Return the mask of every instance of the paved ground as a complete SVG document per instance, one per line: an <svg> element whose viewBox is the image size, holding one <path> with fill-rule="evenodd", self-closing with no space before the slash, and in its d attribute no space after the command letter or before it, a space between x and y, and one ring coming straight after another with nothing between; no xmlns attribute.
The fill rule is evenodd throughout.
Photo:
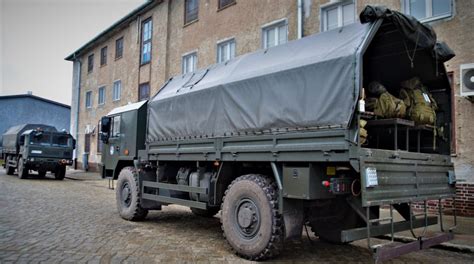
<svg viewBox="0 0 474 264"><path fill-rule="evenodd" d="M163 207L163 211L151 212L146 221L137 223L122 220L116 213L114 191L107 189L107 181L95 180L72 180L56 181L51 178L20 180L16 177L5 175L5 170L0 170L0 263L18 262L33 263L37 262L52 263L56 262L77 263L118 263L122 261L128 263L173 262L199 262L203 263L246 262L234 255L222 236L218 217L207 219L193 216L188 208L177 206ZM305 236L301 241L287 243L283 252L275 261L282 262L315 262L332 263L351 262L369 263L371 259L363 241L343 246L332 245L321 242L314 236L312 244ZM474 255L435 249L431 249L422 252L412 253L391 261L395 263L474 263Z"/></svg>

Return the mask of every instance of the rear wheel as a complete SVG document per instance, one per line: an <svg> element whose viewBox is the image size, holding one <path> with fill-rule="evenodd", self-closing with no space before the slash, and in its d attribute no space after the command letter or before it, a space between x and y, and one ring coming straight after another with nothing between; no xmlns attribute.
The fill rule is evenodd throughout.
<svg viewBox="0 0 474 264"><path fill-rule="evenodd" d="M28 169L24 163L24 161L22 157L20 157L18 161L18 177L21 179L25 179L27 178L29 174L29 170Z"/></svg>
<svg viewBox="0 0 474 264"><path fill-rule="evenodd" d="M124 167L121 171L118 177L116 188L116 198L117 206L120 216L126 220L135 221L143 220L148 214L148 210L142 208L140 204L139 194L138 175L133 167Z"/></svg>
<svg viewBox="0 0 474 264"><path fill-rule="evenodd" d="M58 166L55 171L55 179L58 180L63 180L65 178L66 168L65 166Z"/></svg>
<svg viewBox="0 0 474 264"><path fill-rule="evenodd" d="M218 207L212 207L207 209L205 209L191 208L192 213L199 216L206 217L212 217L216 215L219 211L220 208Z"/></svg>
<svg viewBox="0 0 474 264"><path fill-rule="evenodd" d="M9 165L10 158L11 157L7 156L4 162L5 162L5 167L7 175L13 175L15 170L15 167L13 167Z"/></svg>
<svg viewBox="0 0 474 264"><path fill-rule="evenodd" d="M245 175L239 177L231 183L224 196L222 207L222 213L221 222L225 237L237 254L245 258L253 260L261 260L272 257L278 254L282 246L283 240L283 224L281 216L278 212L278 206L277 187L271 179L262 175Z"/></svg>

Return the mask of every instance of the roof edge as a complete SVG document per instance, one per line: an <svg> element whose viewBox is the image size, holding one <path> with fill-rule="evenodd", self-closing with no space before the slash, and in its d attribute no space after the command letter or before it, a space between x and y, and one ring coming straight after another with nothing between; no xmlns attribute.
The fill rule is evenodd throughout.
<svg viewBox="0 0 474 264"><path fill-rule="evenodd" d="M0 96L0 100L3 99L25 98L29 98L36 99L42 101L60 106L66 108L71 109L71 106L55 101L41 97L35 95L29 94L18 94L16 95L10 95Z"/></svg>
<svg viewBox="0 0 474 264"><path fill-rule="evenodd" d="M123 17L101 32L92 39L83 45L64 59L64 60L69 61L73 61L79 56L83 54L87 50L94 46L97 43L101 41L115 30L116 30L123 26L134 19L138 16L154 7L155 6L163 2L163 0L147 0L145 3L139 6Z"/></svg>

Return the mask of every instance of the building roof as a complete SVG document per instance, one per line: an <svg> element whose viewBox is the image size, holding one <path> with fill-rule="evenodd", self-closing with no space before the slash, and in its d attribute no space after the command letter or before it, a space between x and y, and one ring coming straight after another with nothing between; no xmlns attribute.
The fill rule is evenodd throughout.
<svg viewBox="0 0 474 264"><path fill-rule="evenodd" d="M20 94L18 95L12 95L0 96L0 100L7 99L14 99L29 98L46 102L52 104L62 107L70 109L71 107L68 105L64 104L51 100L37 96L30 94Z"/></svg>
<svg viewBox="0 0 474 264"><path fill-rule="evenodd" d="M114 34L136 18L143 13L149 10L164 0L147 0L145 3L133 10L128 14L122 18L100 33L98 35L65 58L65 60L74 61L77 57L81 55L90 49L97 44L105 40Z"/></svg>

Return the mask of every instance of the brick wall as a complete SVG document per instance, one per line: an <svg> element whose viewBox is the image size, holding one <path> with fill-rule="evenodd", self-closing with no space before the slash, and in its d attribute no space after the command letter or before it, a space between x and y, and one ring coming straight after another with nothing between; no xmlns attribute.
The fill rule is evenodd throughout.
<svg viewBox="0 0 474 264"><path fill-rule="evenodd" d="M474 217L474 184L470 183L457 183L456 186L456 194L455 198L456 210L458 216L463 216ZM451 199L441 201L443 206L445 214L451 215L453 207L453 200ZM429 213L438 213L438 201L433 200L427 203ZM416 203L413 208L417 211L423 211L423 203Z"/></svg>

